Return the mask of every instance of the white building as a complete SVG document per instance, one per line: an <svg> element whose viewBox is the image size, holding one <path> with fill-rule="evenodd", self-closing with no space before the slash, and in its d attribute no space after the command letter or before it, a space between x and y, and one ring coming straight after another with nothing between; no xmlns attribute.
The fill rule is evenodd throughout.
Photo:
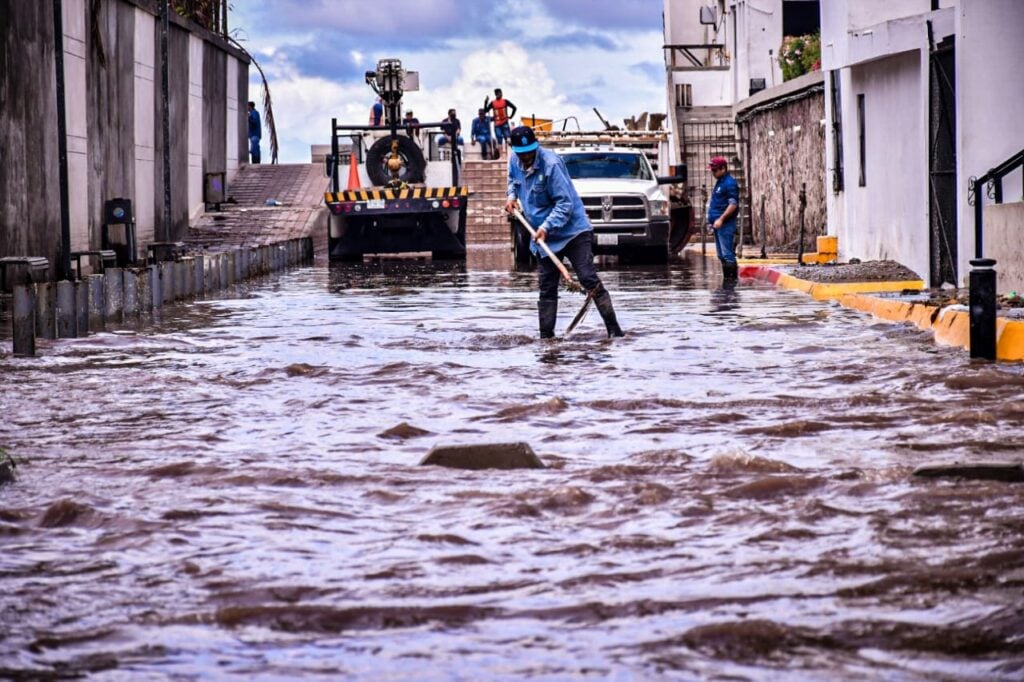
<svg viewBox="0 0 1024 682"><path fill-rule="evenodd" d="M829 232L839 237L840 258L891 259L910 267L934 287L946 282L964 286L976 251L974 209L969 202L969 178L979 177L1024 149L1024 3L1019 0L830 0L822 3L822 68L827 71L826 110L830 133L826 152ZM983 255L998 259L999 290L1022 287L1024 256L1024 186L1019 169L1003 181L1001 207L986 198Z"/></svg>
<svg viewBox="0 0 1024 682"><path fill-rule="evenodd" d="M751 90L781 84L782 78L777 58L783 35L783 0L665 0L664 19L666 62L670 69L670 84L677 106L695 107L729 107L752 94ZM805 4L807 0L787 0L786 5L794 7Z"/></svg>

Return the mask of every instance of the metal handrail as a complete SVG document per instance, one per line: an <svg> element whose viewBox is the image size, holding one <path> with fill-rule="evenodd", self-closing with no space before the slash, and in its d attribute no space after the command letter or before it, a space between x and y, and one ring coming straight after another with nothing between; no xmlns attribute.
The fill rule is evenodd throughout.
<svg viewBox="0 0 1024 682"><path fill-rule="evenodd" d="M710 43L712 44L663 44L663 49L670 50L669 66L673 68L694 69L716 68L727 67L730 62L725 44ZM707 53L702 61L693 51L703 51ZM681 67L677 62L677 55L681 55L685 63ZM712 64L712 58L717 51L717 64Z"/></svg>
<svg viewBox="0 0 1024 682"><path fill-rule="evenodd" d="M1002 179L1017 169L1024 167L1024 148L1022 150L990 170L982 176L971 180L974 200L975 226L975 259L983 259L983 199L982 193L984 185L991 183L994 191L993 196L994 203L1002 204Z"/></svg>
<svg viewBox="0 0 1024 682"><path fill-rule="evenodd" d="M986 184L992 183L994 190L993 200L998 204L1002 203L1002 178L1024 165L1024 149L981 176L970 180L974 203L975 225L975 258L971 260L972 270L969 276L969 313L970 357L991 360L997 359L997 336L996 332L997 308L997 278L994 268L996 260L983 257L983 208L984 202L983 189Z"/></svg>

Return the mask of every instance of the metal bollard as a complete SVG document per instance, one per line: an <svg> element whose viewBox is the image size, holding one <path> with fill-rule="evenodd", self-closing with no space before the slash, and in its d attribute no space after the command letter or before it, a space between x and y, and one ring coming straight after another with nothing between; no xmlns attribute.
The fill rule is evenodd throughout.
<svg viewBox="0 0 1024 682"><path fill-rule="evenodd" d="M89 292L89 321L88 325L90 331L102 331L105 326L104 303L104 275L100 274L92 274L87 277Z"/></svg>
<svg viewBox="0 0 1024 682"><path fill-rule="evenodd" d="M160 263L160 274L162 294L162 301L165 305L173 302L175 297L175 273L173 261L164 261Z"/></svg>
<svg viewBox="0 0 1024 682"><path fill-rule="evenodd" d="M186 275L187 271L187 267L183 260L174 262L175 292L175 300L182 300L186 299L188 295L187 284L189 279Z"/></svg>
<svg viewBox="0 0 1024 682"><path fill-rule="evenodd" d="M996 272L993 268L997 262L989 257L970 260L972 269L969 275L969 317L970 357L995 361L997 354L996 321Z"/></svg>
<svg viewBox="0 0 1024 682"><path fill-rule="evenodd" d="M220 254L220 289L226 289L231 286L231 274L234 270L234 266L231 263L231 254L227 252Z"/></svg>
<svg viewBox="0 0 1024 682"><path fill-rule="evenodd" d="M207 256L206 263L208 270L206 278L207 286L207 292L212 292L217 291L220 287L220 254L216 254Z"/></svg>
<svg viewBox="0 0 1024 682"><path fill-rule="evenodd" d="M138 279L136 271L129 269L124 269L122 278L123 284L123 312L124 316L137 316L139 311L139 292Z"/></svg>
<svg viewBox="0 0 1024 682"><path fill-rule="evenodd" d="M90 328L90 320L89 287L88 280L81 279L75 282L76 311L78 334L81 337L87 336Z"/></svg>
<svg viewBox="0 0 1024 682"><path fill-rule="evenodd" d="M122 318L123 306L123 271L119 268L107 268L104 273L104 314L107 321L113 320L120 321Z"/></svg>
<svg viewBox="0 0 1024 682"><path fill-rule="evenodd" d="M205 255L198 255L193 257L194 270L193 273L193 290L194 296L198 298L204 296L206 287L205 280Z"/></svg>
<svg viewBox="0 0 1024 682"><path fill-rule="evenodd" d="M50 339L56 338L56 290L53 283L45 282L37 285L36 294L36 314L35 318L37 338Z"/></svg>
<svg viewBox="0 0 1024 682"><path fill-rule="evenodd" d="M137 282L139 309L139 314L152 314L153 298L151 290L152 282L152 274L151 269L147 267L134 270L133 272Z"/></svg>
<svg viewBox="0 0 1024 682"><path fill-rule="evenodd" d="M154 311L160 308L163 304L163 299L162 270L159 263L148 266L149 273L151 301L151 309Z"/></svg>
<svg viewBox="0 0 1024 682"><path fill-rule="evenodd" d="M57 304L56 309L56 332L58 338L76 338L78 335L75 288L73 281L59 281L56 286L57 290L56 297Z"/></svg>
<svg viewBox="0 0 1024 682"><path fill-rule="evenodd" d="M223 254L216 254L213 258L213 263L211 266L211 272L213 280L212 288L218 291L224 287L223 272L224 272L223 259L224 261Z"/></svg>
<svg viewBox="0 0 1024 682"><path fill-rule="evenodd" d="M12 321L13 343L13 353L17 356L34 356L36 351L36 328L35 317L37 305L36 298L36 288L33 284L17 285L13 287L13 314Z"/></svg>

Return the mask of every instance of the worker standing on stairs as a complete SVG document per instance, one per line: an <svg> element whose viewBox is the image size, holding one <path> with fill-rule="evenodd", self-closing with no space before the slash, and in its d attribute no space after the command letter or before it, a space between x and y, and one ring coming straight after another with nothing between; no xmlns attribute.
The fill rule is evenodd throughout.
<svg viewBox="0 0 1024 682"><path fill-rule="evenodd" d="M489 97L485 98L485 112L493 111L493 120L496 144L495 151L500 153L500 149L504 148L506 141L510 140L510 121L517 111L517 107L510 101L504 98L501 88L494 88L495 99L490 102ZM495 154L495 158L499 158L499 154Z"/></svg>
<svg viewBox="0 0 1024 682"><path fill-rule="evenodd" d="M739 189L735 178L728 172L726 159L720 156L710 159L709 168L716 181L707 209L707 221L714 234L717 255L722 264L723 278L727 281L735 281L738 277L738 268L735 252L735 239L739 206Z"/></svg>

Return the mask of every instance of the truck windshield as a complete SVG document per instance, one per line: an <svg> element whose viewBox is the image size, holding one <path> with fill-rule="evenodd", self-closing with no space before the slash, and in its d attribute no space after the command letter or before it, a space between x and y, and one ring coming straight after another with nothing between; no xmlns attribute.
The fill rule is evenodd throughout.
<svg viewBox="0 0 1024 682"><path fill-rule="evenodd" d="M593 153L580 153L564 154L563 158L569 174L572 179L601 178L652 179L652 174L646 161L642 154L634 153L597 152Z"/></svg>

